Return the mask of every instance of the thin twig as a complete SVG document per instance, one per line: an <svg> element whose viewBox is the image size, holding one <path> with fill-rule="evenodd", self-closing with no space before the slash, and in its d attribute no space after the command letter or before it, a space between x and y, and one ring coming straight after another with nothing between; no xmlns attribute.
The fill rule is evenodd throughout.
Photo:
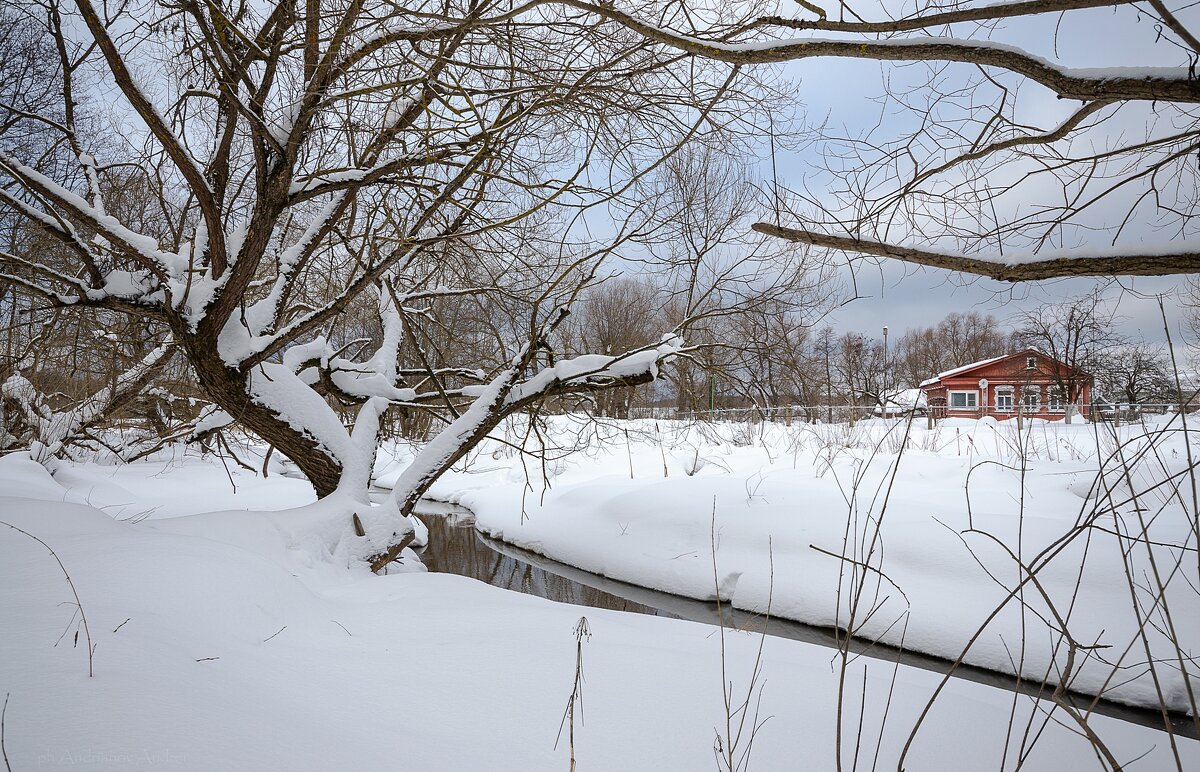
<svg viewBox="0 0 1200 772"><path fill-rule="evenodd" d="M4 704L2 709L0 709L0 754L3 758L7 772L12 772L12 768L8 757L5 742L5 724L7 705L9 700L10 694L6 693Z"/></svg>
<svg viewBox="0 0 1200 772"><path fill-rule="evenodd" d="M46 548L55 560L67 581L75 600L75 605L79 613L86 637L88 662L88 676L93 678L93 659L94 647L90 633L90 628L78 593L71 577L61 560L53 548L39 537L5 521L0 521L0 525L4 525L34 540Z"/></svg>

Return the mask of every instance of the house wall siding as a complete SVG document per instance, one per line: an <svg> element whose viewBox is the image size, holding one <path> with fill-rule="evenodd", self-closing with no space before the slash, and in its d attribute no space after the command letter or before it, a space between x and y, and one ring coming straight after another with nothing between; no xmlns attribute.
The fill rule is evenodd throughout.
<svg viewBox="0 0 1200 772"><path fill-rule="evenodd" d="M939 416L976 418L984 416L992 416L1000 420L1017 417L1019 411L1022 416L1052 420L1065 419L1066 410L1052 411L1050 407L1050 389L1057 387L1054 368L1063 366L1044 355L1025 352L955 374L923 387L931 409ZM956 391L972 391L978 393L976 408L958 409L950 406L950 393ZM1091 385L1088 381L1081 389L1079 413L1087 419L1091 398ZM1007 389L1012 389L1013 403L1011 411L998 409L998 395ZM1032 410L1023 401L1023 391L1035 389L1039 395L1037 410ZM1026 357L1034 357L1034 368L1027 368ZM980 386L981 379L987 381L986 389Z"/></svg>

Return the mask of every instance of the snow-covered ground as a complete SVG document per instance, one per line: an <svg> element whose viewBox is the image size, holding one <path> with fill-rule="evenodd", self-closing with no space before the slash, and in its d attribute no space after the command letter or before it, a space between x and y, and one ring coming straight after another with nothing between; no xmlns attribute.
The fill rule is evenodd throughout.
<svg viewBox="0 0 1200 772"><path fill-rule="evenodd" d="M1135 704L1192 710L1184 669L1200 674L1200 619L1194 510L1184 437L1169 417L1121 427L1031 421L1019 430L1016 422L946 420L930 431L920 422L870 420L854 425L704 424L640 421L599 424L561 416L524 441L556 447L544 464L497 442L484 446L462 468L439 481L430 494L475 510L478 527L489 535L604 576L695 598L728 598L735 606L819 625L854 629L857 634L912 649L985 667ZM397 461L377 465L384 486L407 457L399 451ZM1165 608L1149 590L1154 569L1167 587ZM1064 624L1077 645L1106 647L1070 652L1061 633ZM1126 567L1139 582L1138 609L1132 603ZM1161 661L1151 675L1144 645ZM1147 536L1135 542L1115 535L1142 532Z"/></svg>
<svg viewBox="0 0 1200 772"><path fill-rule="evenodd" d="M566 736L554 746L575 673L575 623L586 614L592 636L582 645L584 713L576 718L575 751L580 770L712 769L714 730L725 731L721 635L712 626L563 605L448 575L406 572L379 577L317 548L307 534L322 511L305 483L272 473L268 480L230 464L177 451L124 467L64 463L53 477L20 453L0 458L0 519L42 539L55 550L79 594L93 642L93 678L71 588L45 546L0 525L0 692L7 696L3 745L12 769L291 769L370 768L539 770L567 768ZM881 510L875 492L898 448L887 446L867 464L882 424L819 428L825 450L787 441L804 433L800 427L698 429L643 423L591 428L563 423L552 432L558 441L583 436L591 451L524 467L503 443L490 444L439 485L438 494L470 504L487 530L571 563L687 594L713 594L711 539L716 514L718 584L742 606L764 602L771 582L766 535L774 563L773 611L804 618L836 617L839 560L807 548L810 542L840 555L853 469L861 471L859 521ZM749 769L832 768L835 758L841 677L844 768L894 768L941 675L860 657L842 673L829 649L731 631L725 637L725 664L736 702L745 696L762 641L760 721ZM943 426L940 436L911 438L884 517L883 565L911 602L906 643L958 633L992 596L958 553L963 543L931 519L964 528L962 476L993 439ZM953 678L937 698L902 763L906 769L994 769L1015 764L1026 738L1038 737L1023 769L1101 769L1097 755L1060 710L1047 722L1040 704L1012 693ZM1030 461L1025 512L1026 555L1080 511L1089 458L1073 428ZM1127 769L1193 768L1200 763L1200 744L1101 716L1088 723ZM1017 503L1011 470L983 466L971 475L974 525L999 531ZM1088 571L1072 620L1120 631L1120 596L1106 600ZM1181 595L1174 620L1196 642L1196 600ZM406 454L399 449L377 465L385 481ZM1041 645L1030 613L1030 660Z"/></svg>

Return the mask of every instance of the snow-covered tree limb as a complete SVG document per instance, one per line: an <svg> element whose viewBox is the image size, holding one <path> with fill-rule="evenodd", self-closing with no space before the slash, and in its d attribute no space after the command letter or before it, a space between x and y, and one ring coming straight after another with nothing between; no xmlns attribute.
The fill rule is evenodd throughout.
<svg viewBox="0 0 1200 772"><path fill-rule="evenodd" d="M1140 253L1131 249L1093 250L1073 250L1070 254L1048 255L1021 255L989 257L957 255L902 245L892 244L764 223L756 223L753 227L758 232L813 246L857 254L891 258L915 264L964 272L1012 282L1072 276L1153 275L1191 274L1200 273L1200 253L1187 244L1173 245L1174 249L1156 249L1151 247Z"/></svg>
<svg viewBox="0 0 1200 772"><path fill-rule="evenodd" d="M88 430L135 398L168 361L175 351L174 344L165 343L152 350L110 384L81 401L64 410L53 410L33 384L19 372L14 373L0 385L0 396L8 409L17 411L32 432L30 451L35 461L44 464L61 455L65 448Z"/></svg>
<svg viewBox="0 0 1200 772"><path fill-rule="evenodd" d="M533 348L528 346L514 361L512 365L479 390L478 395L469 407L428 443L421 450L395 483L391 497L401 512L410 512L428 486L455 463L504 418L538 401L565 394L600 390L620 385L635 385L652 381L657 376L659 366L677 354L684 344L677 335L667 334L660 344L615 356L603 355L586 355L565 360L523 379L519 377Z"/></svg>
<svg viewBox="0 0 1200 772"><path fill-rule="evenodd" d="M800 3L803 7L819 15L818 19L793 19L777 16L760 17L756 24L799 30L870 34L902 32L944 27L948 25L1071 11L1131 4L1137 0L1023 0L1019 2L986 4L973 7L961 7L946 11L916 12L894 19L879 21L849 20L829 18L827 13L817 5Z"/></svg>
<svg viewBox="0 0 1200 772"><path fill-rule="evenodd" d="M605 4L598 5L577 0L555 0L567 6L591 12L618 23L654 41L694 55L738 65L772 64L811 58L847 58L905 62L922 61L956 62L998 68L1022 75L1046 87L1062 98L1085 100L1137 100L1188 103L1200 102L1200 83L1186 67L1077 69L1061 66L1014 46L972 39L931 36L855 40L808 38L731 43L692 36L654 25Z"/></svg>

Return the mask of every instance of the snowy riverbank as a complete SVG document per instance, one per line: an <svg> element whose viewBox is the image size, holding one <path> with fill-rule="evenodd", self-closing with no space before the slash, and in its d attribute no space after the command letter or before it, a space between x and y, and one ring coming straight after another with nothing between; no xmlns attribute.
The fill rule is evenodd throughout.
<svg viewBox="0 0 1200 772"><path fill-rule="evenodd" d="M1190 492L1182 434L1167 419L1112 430L1085 423L1067 425L1033 421L1019 433L1015 422L944 421L933 431L899 422L868 421L856 425L689 425L639 420L598 425L558 417L542 437L547 446L586 448L570 456L554 451L545 465L494 442L436 485L432 495L470 507L486 534L595 573L686 596L711 599L717 591L739 608L772 613L805 622L854 629L856 634L953 660L965 650L968 663L1127 702L1186 711L1192 707L1181 665L1196 676L1197 664L1185 658L1200 645L1200 596L1186 580L1196 574L1194 521L1186 501L1160 482L1172 478ZM1167 587L1166 615L1152 592L1140 591L1135 612L1126 571L1145 584L1151 552ZM1064 623L1076 644L1106 647L1070 652L1061 631ZM379 464L381 484L404 462ZM1152 675L1146 667L1145 645L1161 661ZM1128 480L1112 457L1118 449L1131 468ZM1025 580L1034 565L1037 584ZM1185 653L1177 655L1171 632Z"/></svg>
<svg viewBox="0 0 1200 772"><path fill-rule="evenodd" d="M593 635L583 646L585 715L575 737L579 770L711 769L714 727L724 727L720 636L705 625L558 604L448 575L400 573L381 578L306 551L294 531L303 510L193 514L198 507L296 506L311 495L302 481L259 477L206 459L176 457L122 467L72 466L58 473L67 489L25 458L0 458L0 518L47 541L69 571L87 616L94 649L94 677L89 678L84 632L75 617L70 588L46 548L6 528L0 535L0 691L8 697L3 744L13 769L287 769L372 768L537 770L566 768L568 747L554 742L575 671L574 625L585 614ZM750 770L832 765L836 751L837 675L829 650L779 639L765 640L760 718L771 717L757 735ZM923 723L905 763L911 769L977 769L1003 752L1013 696L1008 692L958 680L950 682ZM860 696L867 698L860 758L873 758L878 737L880 765L893 766L940 677L901 666L889 701L892 670L886 663L861 659L847 671L846 732L856 734ZM1162 733L1094 715L1090 724L1133 769L1158 769L1173 763ZM1026 769L1079 769L1096 758L1079 734L1052 719L1026 761ZM725 637L728 677L740 695L748 688L759 637L731 632ZM1034 702L1017 697L1017 723L1046 721ZM1200 763L1200 743L1184 740L1179 746L1185 765ZM849 740L842 757L850 764L855 744Z"/></svg>

